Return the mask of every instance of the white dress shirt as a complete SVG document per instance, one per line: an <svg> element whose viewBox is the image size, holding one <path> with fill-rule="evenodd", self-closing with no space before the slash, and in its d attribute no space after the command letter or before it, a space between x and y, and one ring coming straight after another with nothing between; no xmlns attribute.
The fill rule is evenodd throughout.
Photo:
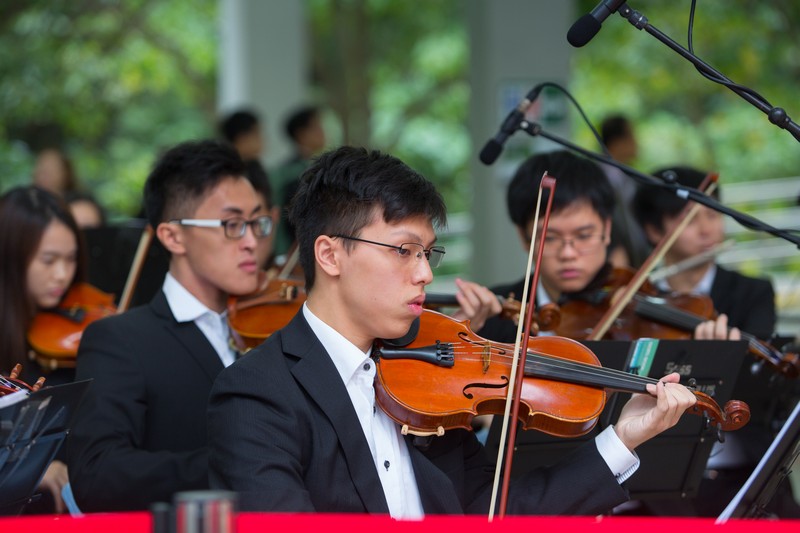
<svg viewBox="0 0 800 533"><path fill-rule="evenodd" d="M414 472L407 446L400 432L400 426L387 415L376 404L373 384L376 373L375 365L370 356L371 348L366 354L313 314L304 303L303 315L331 358L347 390L369 446L373 461L381 482L392 518L417 519L424 517L424 513Z"/></svg>
<svg viewBox="0 0 800 533"><path fill-rule="evenodd" d="M230 332L227 319L227 312L217 313L208 308L195 297L168 272L165 278L162 288L170 308L177 321L181 323L193 321L197 325L219 356L224 366L227 367L235 361L236 354L229 342Z"/></svg>

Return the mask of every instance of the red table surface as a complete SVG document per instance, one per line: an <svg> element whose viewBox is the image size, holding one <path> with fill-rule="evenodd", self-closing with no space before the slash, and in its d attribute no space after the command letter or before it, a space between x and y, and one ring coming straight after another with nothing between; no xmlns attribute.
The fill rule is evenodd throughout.
<svg viewBox="0 0 800 533"><path fill-rule="evenodd" d="M731 520L724 524L716 524L713 519L624 517L508 517L488 522L486 517L467 516L430 516L421 521L395 521L387 516L329 514L277 514L243 513L237 516L237 533L269 531L289 531L296 533L307 531L318 533L323 530L336 531L381 533L411 531L415 533L452 531L456 529L463 531L554 531L558 528L568 531L582 531L623 533L693 532L735 533L743 531L763 533L800 533L800 520ZM149 533L152 527L150 515L146 513L97 513L80 517L56 516L50 515L0 518L0 527L4 531L33 532L108 532L117 533L136 532Z"/></svg>

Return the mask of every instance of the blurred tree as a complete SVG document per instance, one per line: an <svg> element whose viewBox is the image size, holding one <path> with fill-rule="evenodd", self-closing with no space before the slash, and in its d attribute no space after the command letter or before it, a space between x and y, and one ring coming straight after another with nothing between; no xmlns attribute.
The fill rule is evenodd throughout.
<svg viewBox="0 0 800 533"><path fill-rule="evenodd" d="M215 43L217 0L175 0L167 3L150 0L6 0L0 4L0 136L0 187L28 182L34 152L47 145L62 146L75 161L79 178L85 187L91 188L113 213L132 215L140 209L141 185L157 151L178 141L210 135L215 109L216 44Z"/></svg>
<svg viewBox="0 0 800 533"><path fill-rule="evenodd" d="M572 87L578 100L584 104L590 117L598 121L607 113L622 111L636 122L640 144L639 168L648 171L660 166L682 163L719 171L722 183L797 175L800 164L800 145L790 134L770 124L766 116L727 88L707 80L687 61L652 36L638 30L617 14L604 22L601 32L586 46L575 51ZM789 0L762 2L751 0L729 0L725 2L697 2L693 33L694 53L733 81L756 90L774 105L784 107L796 122L800 122L800 109L795 96L800 74L800 56L792 52L798 45L797 32L791 30L800 26L800 4ZM689 0L641 0L627 5L644 13L651 24L688 49ZM588 146L595 145L587 129L576 123L576 136ZM597 2L579 0L578 12L590 11Z"/></svg>
<svg viewBox="0 0 800 533"><path fill-rule="evenodd" d="M343 142L371 146L393 153L436 182L443 192L452 211L463 211L468 207L471 191L467 163L471 153L467 121L469 90L467 78L468 44L463 2L456 0L431 0L424 2L402 2L387 0L308 0L311 29L312 80L326 106L333 111L341 123Z"/></svg>

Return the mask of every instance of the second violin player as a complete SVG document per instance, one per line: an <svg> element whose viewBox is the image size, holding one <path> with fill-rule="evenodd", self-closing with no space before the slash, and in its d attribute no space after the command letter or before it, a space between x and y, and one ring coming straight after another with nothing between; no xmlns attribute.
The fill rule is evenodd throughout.
<svg viewBox="0 0 800 533"><path fill-rule="evenodd" d="M595 163L566 151L560 150L532 156L517 169L507 191L507 204L509 215L526 250L531 236L538 184L545 171L559 179L553 199L553 209L544 246L539 286L531 289L538 307L553 302L559 304L572 299L592 301L593 296L608 283L613 270L607 260L611 231L611 220L614 207L614 194L606 177ZM513 342L517 331L514 325L496 317L488 320L485 327L477 331L483 337L502 342ZM738 330L727 331L727 316L721 315L713 321L701 324L696 331L703 339L709 330L714 339L738 339ZM521 293L524 279L517 282L491 288L498 294Z"/></svg>

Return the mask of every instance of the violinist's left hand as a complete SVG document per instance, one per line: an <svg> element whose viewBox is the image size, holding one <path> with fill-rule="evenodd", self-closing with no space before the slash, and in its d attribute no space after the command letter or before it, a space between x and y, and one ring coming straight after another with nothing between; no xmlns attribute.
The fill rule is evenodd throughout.
<svg viewBox="0 0 800 533"><path fill-rule="evenodd" d="M728 328L728 318L726 314L721 314L714 320L709 320L698 324L695 329L694 338L698 340L741 340L741 334L739 328Z"/></svg>
<svg viewBox="0 0 800 533"><path fill-rule="evenodd" d="M647 389L653 396L645 394L634 394L623 408L614 430L622 442L631 451L641 444L675 425L686 410L696 402L696 396L679 382L680 377L678 373L672 373L661 378L656 385L648 384Z"/></svg>
<svg viewBox="0 0 800 533"><path fill-rule="evenodd" d="M455 283L459 289L455 296L460 306L458 311L453 314L453 318L460 320L470 319L470 330L477 331L482 328L487 318L498 315L502 310L502 306L497 296L487 288L476 283L467 281L457 278Z"/></svg>

